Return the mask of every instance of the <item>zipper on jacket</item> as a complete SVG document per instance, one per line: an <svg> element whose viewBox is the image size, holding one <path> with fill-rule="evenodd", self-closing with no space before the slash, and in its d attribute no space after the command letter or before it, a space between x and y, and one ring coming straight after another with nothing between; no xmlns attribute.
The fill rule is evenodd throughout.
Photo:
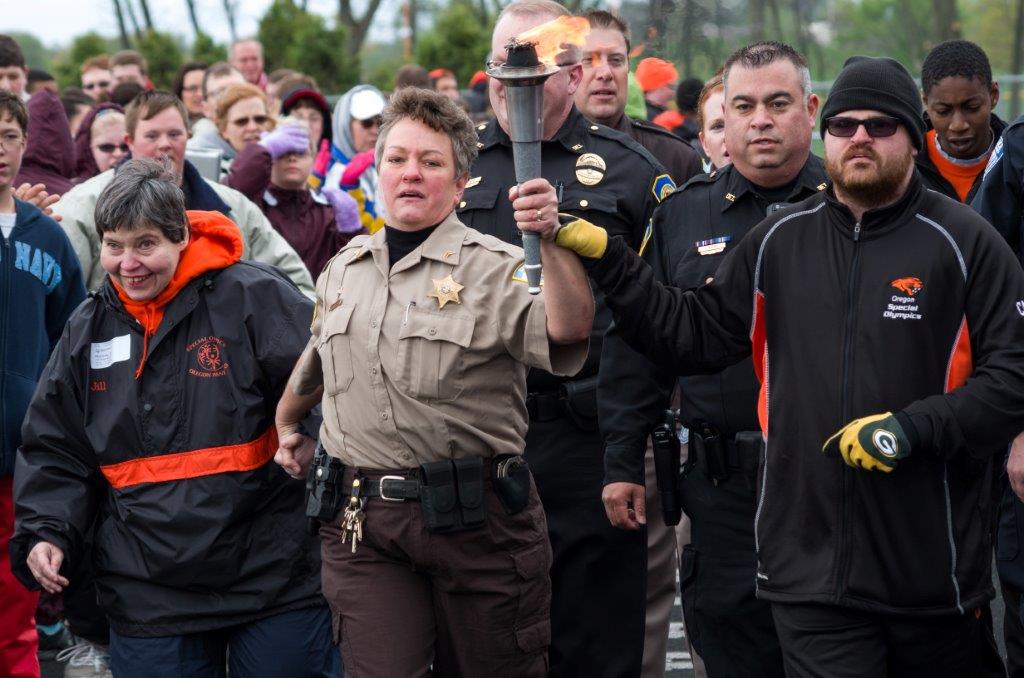
<svg viewBox="0 0 1024 678"><path fill-rule="evenodd" d="M841 391L841 426L849 422L852 418L850 399L853 351L856 321L855 307L859 258L859 239L862 225L858 221L853 228L854 250L849 269L843 345L843 363ZM841 474L841 490L840 495L837 564L835 593L837 600L845 589L848 565L850 513L852 509L852 469L843 464Z"/></svg>

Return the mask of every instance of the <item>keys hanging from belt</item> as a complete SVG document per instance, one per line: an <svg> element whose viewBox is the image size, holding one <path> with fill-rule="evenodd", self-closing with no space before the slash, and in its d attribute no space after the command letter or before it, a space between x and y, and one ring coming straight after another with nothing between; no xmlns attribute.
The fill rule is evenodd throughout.
<svg viewBox="0 0 1024 678"><path fill-rule="evenodd" d="M351 539L351 553L356 553L358 543L364 538L362 526L365 519L364 509L366 499L360 496L361 486L361 478L353 478L349 502L343 513L341 542L345 543L347 539Z"/></svg>

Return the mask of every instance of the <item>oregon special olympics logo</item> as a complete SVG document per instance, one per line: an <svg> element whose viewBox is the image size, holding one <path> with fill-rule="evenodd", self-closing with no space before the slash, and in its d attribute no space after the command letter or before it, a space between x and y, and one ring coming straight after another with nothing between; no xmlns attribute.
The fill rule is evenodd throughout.
<svg viewBox="0 0 1024 678"><path fill-rule="evenodd" d="M883 429L878 429L872 435L872 441L881 454L888 458L894 458L897 456L899 449L898 441L895 435L890 431Z"/></svg>
<svg viewBox="0 0 1024 678"><path fill-rule="evenodd" d="M226 359L225 348L225 342L217 337L210 336L200 338L188 344L189 362L188 375L204 378L219 377L225 376L229 366Z"/></svg>

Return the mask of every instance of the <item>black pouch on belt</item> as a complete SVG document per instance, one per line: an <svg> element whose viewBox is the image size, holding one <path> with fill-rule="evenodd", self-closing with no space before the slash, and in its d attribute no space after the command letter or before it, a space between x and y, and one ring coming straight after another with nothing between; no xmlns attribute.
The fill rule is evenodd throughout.
<svg viewBox="0 0 1024 678"><path fill-rule="evenodd" d="M597 375L590 377L562 383L560 388L564 393L566 410L570 417L581 430L588 431L598 431L597 388Z"/></svg>
<svg viewBox="0 0 1024 678"><path fill-rule="evenodd" d="M327 454L318 442L314 459L306 479L306 509L305 514L310 520L308 527L311 534L315 534L319 527L317 521L324 523L331 522L340 508L343 497L341 486L345 468L340 460Z"/></svg>
<svg viewBox="0 0 1024 678"><path fill-rule="evenodd" d="M453 460L457 482L458 494L461 516L462 529L469 530L483 525L486 520L486 507L484 503L483 457L475 456Z"/></svg>
<svg viewBox="0 0 1024 678"><path fill-rule="evenodd" d="M764 453L764 446L763 437L760 431L746 431L735 434L735 444L737 452L737 464L751 491L756 492L757 476L760 460Z"/></svg>
<svg viewBox="0 0 1024 678"><path fill-rule="evenodd" d="M425 525L429 532L449 532L457 530L461 524L458 508L454 470L454 466L449 459L424 464L420 467L422 476L421 503Z"/></svg>
<svg viewBox="0 0 1024 678"><path fill-rule="evenodd" d="M494 459L492 483L496 494L507 514L514 515L525 509L529 501L530 485L530 474L527 462L519 455L503 455Z"/></svg>

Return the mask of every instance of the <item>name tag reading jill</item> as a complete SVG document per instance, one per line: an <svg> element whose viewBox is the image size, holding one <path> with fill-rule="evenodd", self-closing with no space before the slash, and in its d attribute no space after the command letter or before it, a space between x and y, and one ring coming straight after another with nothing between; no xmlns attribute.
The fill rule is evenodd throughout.
<svg viewBox="0 0 1024 678"><path fill-rule="evenodd" d="M105 369L115 363L129 360L131 352L131 335L123 335L105 342L91 343L90 364L91 369Z"/></svg>

